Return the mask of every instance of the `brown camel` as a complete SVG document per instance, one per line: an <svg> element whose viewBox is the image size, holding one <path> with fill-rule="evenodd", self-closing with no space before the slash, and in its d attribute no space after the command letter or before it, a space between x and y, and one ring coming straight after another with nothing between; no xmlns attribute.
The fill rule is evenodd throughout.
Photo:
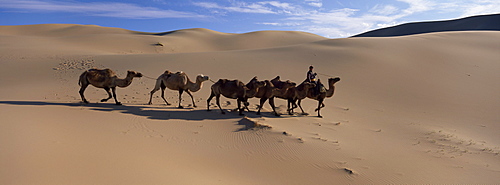
<svg viewBox="0 0 500 185"><path fill-rule="evenodd" d="M261 98L260 101L260 105L257 114L259 115L262 108L265 102L265 101L269 99L269 103L273 110L273 112L276 116L280 116L276 111L275 107L274 98L275 97L280 97L278 98L284 97L288 90L296 85L295 83L288 81L280 81L280 76L277 76L277 77L270 81L266 81L266 82L270 82L270 85L266 85L267 87L260 88L259 91L256 96L257 98ZM264 92L260 92L261 88ZM273 87L271 88L268 87Z"/></svg>
<svg viewBox="0 0 500 185"><path fill-rule="evenodd" d="M275 88L273 84L268 80L265 80L264 83L265 85L262 87L258 88L254 97L259 98L260 98L260 106L259 104L257 115L260 115L260 112L265 102L268 99L277 95L280 93L278 88ZM269 102L269 103L273 109L273 111L276 116L280 116L280 115L276 113L275 109L274 102Z"/></svg>
<svg viewBox="0 0 500 185"><path fill-rule="evenodd" d="M341 78L337 77L335 78L329 78L328 81L329 89L324 92L320 92L316 93L313 91L309 91L307 94L307 98L313 99L318 101L318 108L317 108L314 110L318 112L318 117L322 118L322 116L320 114L320 109L324 107L325 107L324 103L325 98L329 98L333 96L334 94L335 88L334 84L341 80L339 79ZM298 105L302 110L301 105L301 99L298 99ZM319 79L317 83L320 84L321 82L320 83Z"/></svg>
<svg viewBox="0 0 500 185"><path fill-rule="evenodd" d="M207 111L210 111L210 102L214 96L216 99L216 103L220 110L222 114L225 114L220 105L220 96L222 95L227 98L233 99L237 99L237 103L239 112L239 115L243 115L243 109L249 105L248 98L254 97L256 93L258 88L263 87L265 84L261 81L257 81L257 77L254 77L249 83L245 85L244 83L238 80L219 79L216 83L211 86L211 94L207 101ZM241 102L243 102L244 107L241 107Z"/></svg>
<svg viewBox="0 0 500 185"><path fill-rule="evenodd" d="M162 92L161 96L167 105L171 104L164 98L164 92L166 88L179 91L179 108L184 108L181 106L182 94L184 91L192 98L193 107L197 107L196 106L194 99L191 92L195 92L199 91L202 87L202 82L209 80L209 76L198 75L196 78L196 82L193 83L189 78L184 72L180 72L172 73L167 70L161 75L157 78L156 84L154 88L150 93L150 99L148 104L152 104L152 100L153 94L161 88Z"/></svg>
<svg viewBox="0 0 500 185"><path fill-rule="evenodd" d="M115 72L109 69L89 69L81 74L79 80L79 84L81 87L79 93L84 103L89 103L84 96L84 91L90 84L98 88L104 88L108 94L108 98L102 99L101 102L105 102L114 97L116 105L122 105L118 101L116 95L116 86L124 88L131 84L134 77L142 77L142 74L134 71L127 71L127 76L123 79L118 78ZM110 89L112 92L111 94Z"/></svg>
<svg viewBox="0 0 500 185"><path fill-rule="evenodd" d="M305 99L307 96L307 95L311 89L316 87L316 84L304 81L304 82L297 86L292 88L288 91L286 95L288 102L288 111L291 116L293 113L293 109L297 108L298 107L301 109L302 113L302 114L307 115L307 113L305 113L301 106L297 106L296 101L299 100Z"/></svg>

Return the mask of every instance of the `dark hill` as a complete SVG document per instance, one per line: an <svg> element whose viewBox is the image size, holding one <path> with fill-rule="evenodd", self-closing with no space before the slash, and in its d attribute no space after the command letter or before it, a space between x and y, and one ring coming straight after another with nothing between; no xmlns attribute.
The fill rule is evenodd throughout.
<svg viewBox="0 0 500 185"><path fill-rule="evenodd" d="M353 36L351 37L383 37L400 36L418 34L429 33L434 32L457 31L500 31L500 14L493 14L491 15L484 15L468 17L454 20L424 22L408 23L390 27L369 31L364 33Z"/></svg>

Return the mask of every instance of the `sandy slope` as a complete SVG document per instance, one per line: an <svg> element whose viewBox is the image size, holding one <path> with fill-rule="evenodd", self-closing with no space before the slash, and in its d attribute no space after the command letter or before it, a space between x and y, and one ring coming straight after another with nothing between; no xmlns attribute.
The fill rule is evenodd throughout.
<svg viewBox="0 0 500 185"><path fill-rule="evenodd" d="M447 184L468 183L494 184L500 181L500 129L499 64L500 32L468 32L438 33L389 38L369 38L327 39L302 32L259 32L243 34L226 34L204 29L192 29L159 34L133 32L120 29L72 25L37 25L31 26L0 27L0 88L0 184L404 184ZM157 77L165 70L184 71L192 78L202 73L214 79L223 78L248 80L256 75L261 79L270 79L276 76L298 82L304 79L308 65L316 65L317 72L341 77L335 96L327 100L322 119L314 117L315 101L304 100L304 107L311 116L287 115L278 118L269 114L269 104L261 117L247 112L250 122L234 113L223 115L216 111L205 112L210 83L206 81L201 91L194 93L199 108L178 109L173 106L165 106L157 93L151 105L145 105L155 81L147 78L133 80L132 86L116 91L124 106L96 102L107 95L103 90L90 87L85 93L91 104L81 106L78 91L77 78L83 70L93 67L106 67L114 69L122 78L127 70L137 70L150 77ZM271 126L271 129L245 129L254 122ZM167 91L168 100L176 106L177 92ZM235 101L224 99L224 109L235 108ZM284 113L285 100L275 100ZM250 107L254 110L258 100L252 99ZM182 104L189 105L188 95ZM165 46L155 46L159 42Z"/></svg>

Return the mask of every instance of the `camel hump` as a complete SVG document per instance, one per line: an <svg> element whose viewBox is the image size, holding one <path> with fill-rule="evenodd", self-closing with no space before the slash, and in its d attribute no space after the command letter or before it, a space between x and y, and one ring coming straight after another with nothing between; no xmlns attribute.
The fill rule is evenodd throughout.
<svg viewBox="0 0 500 185"><path fill-rule="evenodd" d="M244 86L246 85L242 82L238 80L219 79L216 83L217 84L219 84L221 88L234 88L239 86L242 87L240 86Z"/></svg>
<svg viewBox="0 0 500 185"><path fill-rule="evenodd" d="M89 69L87 72L92 75L97 75L106 76L113 77L111 76L116 76L116 73L112 70L108 68L104 69L100 69L94 68L93 69Z"/></svg>
<svg viewBox="0 0 500 185"><path fill-rule="evenodd" d="M276 77L270 81L280 81L280 76L278 76Z"/></svg>
<svg viewBox="0 0 500 185"><path fill-rule="evenodd" d="M89 81L102 82L111 77L116 77L116 74L110 69L97 69L93 68L95 69L89 69L86 73L87 78Z"/></svg>
<svg viewBox="0 0 500 185"><path fill-rule="evenodd" d="M226 79L220 79L215 83L223 84L228 80Z"/></svg>
<svg viewBox="0 0 500 185"><path fill-rule="evenodd" d="M173 73L171 71L167 70L165 72L158 77L158 79L162 78L166 78L167 79L172 76Z"/></svg>

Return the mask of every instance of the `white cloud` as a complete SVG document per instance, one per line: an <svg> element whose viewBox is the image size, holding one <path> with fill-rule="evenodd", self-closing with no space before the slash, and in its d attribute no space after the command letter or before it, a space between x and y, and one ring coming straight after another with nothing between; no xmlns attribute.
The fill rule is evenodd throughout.
<svg viewBox="0 0 500 185"><path fill-rule="evenodd" d="M403 16L405 16L413 14L427 11L437 8L436 3L426 0L396 0L398 1L406 3L409 5L409 8L403 10L402 15Z"/></svg>
<svg viewBox="0 0 500 185"><path fill-rule="evenodd" d="M287 3L283 3L276 1L263 1L265 2L261 2L257 3L260 4L264 5L268 4L275 7L283 9L287 9L289 10L294 9L296 8L291 5L292 4Z"/></svg>
<svg viewBox="0 0 500 185"><path fill-rule="evenodd" d="M0 8L16 9L26 11L35 11L58 12L63 12L82 13L94 16L139 19L162 18L199 18L206 17L194 13L169 10L164 10L153 7L144 7L132 4L111 2L90 2L92 3L71 1L72 2L54 1L26 0L0 0Z"/></svg>
<svg viewBox="0 0 500 185"><path fill-rule="evenodd" d="M383 15L390 15L398 12L400 10L396 7L391 5L376 5L376 6L372 8L369 12L376 14Z"/></svg>
<svg viewBox="0 0 500 185"><path fill-rule="evenodd" d="M192 2L193 5L213 10L220 10L229 12L240 13L251 13L264 14L287 15L299 15L309 11L300 6L300 4L295 4L277 1L261 1L250 3L239 1L230 1L230 3L226 4L211 2ZM321 2L317 0L313 0L313 1Z"/></svg>
<svg viewBox="0 0 500 185"><path fill-rule="evenodd" d="M311 6L316 7L322 7L323 5L322 0L306 0L306 3Z"/></svg>
<svg viewBox="0 0 500 185"><path fill-rule="evenodd" d="M303 23L295 22L265 22L261 23L256 23L259 24L265 25L280 26L284 26L288 27L293 26L298 26L303 25Z"/></svg>
<svg viewBox="0 0 500 185"><path fill-rule="evenodd" d="M194 2L193 5L209 9L216 9L223 10L231 12L248 13L272 14L277 14L270 8L265 6L266 4L270 4L269 2L253 3L250 4L242 2L236 2L229 6L222 6L216 3L208 2ZM283 5L272 3L278 6L282 6Z"/></svg>
<svg viewBox="0 0 500 185"><path fill-rule="evenodd" d="M500 13L500 1L496 0L480 0L473 3L471 3L464 7L465 10L462 15L463 17L476 15L483 14L493 14Z"/></svg>

